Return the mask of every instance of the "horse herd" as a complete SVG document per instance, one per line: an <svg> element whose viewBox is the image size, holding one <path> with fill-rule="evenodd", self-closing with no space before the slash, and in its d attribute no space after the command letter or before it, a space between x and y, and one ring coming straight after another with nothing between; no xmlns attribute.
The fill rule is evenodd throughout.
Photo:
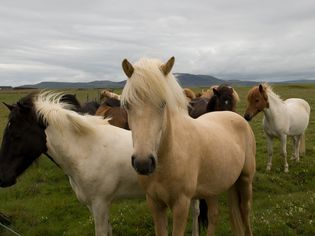
<svg viewBox="0 0 315 236"><path fill-rule="evenodd" d="M304 134L309 122L310 107L305 100L294 98L283 101L266 83L253 87L248 94L248 106L243 117L236 113L235 108L239 98L236 92L232 87L225 85L216 86L198 95L187 89L182 89L171 72L175 60L173 56L165 63L155 59L142 59L132 65L126 58L121 65L128 79L121 96L105 91L101 94L102 104L81 105L74 95L46 91L27 95L12 105L5 104L10 111L8 122L3 134L0 155L0 187L6 187L14 185L18 176L22 174L41 154L45 154L65 172L78 199L90 209L95 225L95 235L112 235L112 230L109 221L109 206L114 199L140 197L146 196L147 203L152 213L156 235L168 235L167 224L167 208L171 209L173 216L172 236L184 235L190 206L193 212L193 222L192 235L199 235L198 216L200 222L206 222L207 235L213 235L218 216L218 194L227 191L232 230L235 235L253 235L249 216L252 198L252 187L256 166L256 143L254 134L248 122L259 112L264 112L263 126L268 142L268 159L267 170L272 168L272 139L278 137L281 141L281 151L284 161L284 171L288 172L286 145L287 136L292 136L294 145L293 159L299 161L299 155L305 151ZM91 105L92 109L86 109Z"/></svg>

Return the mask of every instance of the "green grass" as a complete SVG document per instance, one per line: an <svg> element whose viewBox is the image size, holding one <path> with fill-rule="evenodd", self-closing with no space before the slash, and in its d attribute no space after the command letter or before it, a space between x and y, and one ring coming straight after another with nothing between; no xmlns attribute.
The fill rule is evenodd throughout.
<svg viewBox="0 0 315 236"><path fill-rule="evenodd" d="M314 111L312 111L309 127L306 133L306 154L299 163L289 160L290 173L284 173L280 154L279 141L275 141L274 148L273 168L270 173L265 172L267 157L267 147L262 128L262 114L260 114L250 123L255 133L257 146L257 171L254 182L254 189L253 208L251 216L254 235L315 235L315 123ZM21 234L26 236L75 235L85 236L94 234L94 228L93 221L87 208L78 202L63 172L43 155L39 161L26 171L19 179L15 186L5 189L0 189L0 211L10 216L12 223L11 227ZM111 208L111 221L114 235L154 235L152 218L144 200L125 200L114 203ZM293 85L287 86L283 85L274 87L275 92L283 98L296 97L305 98L314 108L315 100L315 85ZM231 235L225 193L220 198L220 216L215 235ZM29 92L24 90L11 92L0 91L0 101L12 103ZM98 97L99 91L95 90L71 90L70 92L76 93L81 101L85 101L87 97L91 100ZM238 113L243 114L246 106L246 95L249 87L235 87L241 99L237 109ZM2 131L7 121L8 111L4 106L0 105L0 131ZM0 227L0 235L7 236L13 235ZM288 157L292 156L291 139L288 145ZM189 236L191 228L190 223L186 229Z"/></svg>

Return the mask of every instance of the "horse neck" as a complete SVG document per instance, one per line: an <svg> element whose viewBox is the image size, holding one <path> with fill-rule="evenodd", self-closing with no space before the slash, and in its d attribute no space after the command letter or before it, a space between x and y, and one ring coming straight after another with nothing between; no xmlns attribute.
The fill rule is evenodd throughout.
<svg viewBox="0 0 315 236"><path fill-rule="evenodd" d="M269 106L269 108L265 108L263 111L265 116L267 120L275 119L276 117L280 115L283 116L286 111L285 106L285 105L282 99L280 98L275 94L271 91L267 91L268 100Z"/></svg>
<svg viewBox="0 0 315 236"><path fill-rule="evenodd" d="M163 128L161 138L161 140L158 152L159 156L166 154L166 153L171 151L173 147L174 138L175 138L178 131L179 130L184 118L182 117L187 116L188 118L188 114L186 115L185 113L178 111L171 111L167 109L165 113Z"/></svg>
<svg viewBox="0 0 315 236"><path fill-rule="evenodd" d="M48 151L47 152L68 176L74 176L77 171L79 164L80 158L80 154L82 157L82 152L83 148L80 144L85 145L79 141L81 141L79 137L70 132L65 128L62 132L58 129L48 126L46 130L47 144Z"/></svg>

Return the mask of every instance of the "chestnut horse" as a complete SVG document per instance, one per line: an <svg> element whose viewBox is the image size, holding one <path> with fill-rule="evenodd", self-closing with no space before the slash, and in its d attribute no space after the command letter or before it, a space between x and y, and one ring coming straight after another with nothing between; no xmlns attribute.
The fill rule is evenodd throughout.
<svg viewBox="0 0 315 236"><path fill-rule="evenodd" d="M120 106L120 100L119 100L115 97L116 98L112 97L111 98L107 98L99 107L96 112L95 115L102 116L109 119L109 123L112 125L129 130L131 130L129 128L126 110Z"/></svg>
<svg viewBox="0 0 315 236"><path fill-rule="evenodd" d="M261 84L249 90L247 98L248 102L248 106L243 117L249 121L257 114L261 111L264 113L263 125L267 140L268 146L268 155L269 159L267 165L267 171L271 171L273 150L273 138L278 138L281 142L281 154L284 160L284 171L287 172L289 171L288 167L286 146L287 136L292 136L293 140L294 151L292 158L299 162L299 156L305 152L305 138L304 134L309 122L310 110L310 106L305 100L298 98L291 98L283 101L278 95L274 93L271 87L267 84Z"/></svg>
<svg viewBox="0 0 315 236"><path fill-rule="evenodd" d="M152 212L155 225L155 232L157 236L168 235L167 226L167 207L170 207L173 214L173 236L184 235L191 199L205 199L209 207L208 215L209 221L207 230L209 235L213 235L218 213L218 194L229 191L229 205L233 232L238 235L252 235L249 216L252 196L252 184L255 171L255 155L256 151L255 138L250 126L242 117L235 113L228 111L208 113L196 119L191 118L187 111L187 100L180 86L171 72L175 59L173 57L165 63L155 59L142 59L133 65L125 59L122 64L123 69L128 78L122 93L122 105L126 108L133 139L133 153L131 157L132 165L139 176L140 185L145 189L148 205Z"/></svg>

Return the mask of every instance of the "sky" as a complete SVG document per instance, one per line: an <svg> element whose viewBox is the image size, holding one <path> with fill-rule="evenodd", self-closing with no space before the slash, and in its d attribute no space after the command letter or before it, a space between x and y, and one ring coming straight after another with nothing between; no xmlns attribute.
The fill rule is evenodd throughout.
<svg viewBox="0 0 315 236"><path fill-rule="evenodd" d="M85 82L99 80L120 81L126 79L121 67L121 61L125 58L134 63L142 57L157 58L166 61L173 55L176 59L173 72L211 75L223 79L234 79L260 81L273 81L315 79L315 0L266 0L262 1L248 0L163 0L156 1L144 0L1 0L0 7L0 85L16 86L47 81L74 82Z"/></svg>

